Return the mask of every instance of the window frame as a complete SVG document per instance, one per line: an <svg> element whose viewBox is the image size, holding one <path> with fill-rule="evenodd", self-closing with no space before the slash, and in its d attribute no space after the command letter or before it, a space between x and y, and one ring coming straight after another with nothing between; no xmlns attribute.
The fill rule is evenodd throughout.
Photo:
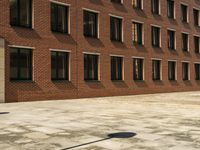
<svg viewBox="0 0 200 150"><path fill-rule="evenodd" d="M152 47L157 48L162 48L162 44L161 37L162 39L161 30L161 26L153 25L151 25L151 39ZM153 32L153 28L155 28L159 29L159 33L158 31L159 36L158 39L159 37L159 41L158 45L155 45L153 39L154 39L153 36L154 35Z"/></svg>
<svg viewBox="0 0 200 150"><path fill-rule="evenodd" d="M151 0L151 13L154 15L159 15L160 17L161 13L161 0L158 0L158 13L156 10L156 12L152 10L154 10L153 7L153 1L155 0Z"/></svg>
<svg viewBox="0 0 200 150"><path fill-rule="evenodd" d="M111 80L112 82L119 81L124 81L124 56L118 55L110 55L110 74ZM115 79L113 79L112 72L112 57L121 58L121 79L116 79L116 76Z"/></svg>
<svg viewBox="0 0 200 150"><path fill-rule="evenodd" d="M124 37L123 24L123 17L118 16L110 14L109 17L110 15L110 40L113 42L119 42L123 43L124 41ZM111 30L112 32L111 28L112 24L111 23L111 18L120 20L120 24L121 22L120 26L121 30L120 28L120 39L119 40L115 39L112 38Z"/></svg>
<svg viewBox="0 0 200 150"><path fill-rule="evenodd" d="M176 42L177 42L176 39L176 30L168 28L167 30L168 42L168 49L176 51L176 45L177 47ZM173 32L174 34L174 40L173 45L174 43L174 48L170 47L169 41L170 42L169 36L169 32Z"/></svg>
<svg viewBox="0 0 200 150"><path fill-rule="evenodd" d="M176 7L175 0L171 0L167 0L167 17L170 19L176 19ZM169 3L172 2L173 1L173 16L171 18L170 14L169 16L170 12L168 7L170 6Z"/></svg>
<svg viewBox="0 0 200 150"><path fill-rule="evenodd" d="M132 20L132 39L133 45L144 46L144 22L136 21L137 20ZM140 24L141 26L141 33L142 31L141 36L141 41L142 39L141 43L138 43L138 40L136 41L133 40L133 24Z"/></svg>
<svg viewBox="0 0 200 150"><path fill-rule="evenodd" d="M141 7L138 7L137 4L138 1L136 0L132 0L132 4L133 8L137 9L142 11L144 8L144 4L143 0L141 0Z"/></svg>
<svg viewBox="0 0 200 150"><path fill-rule="evenodd" d="M189 8L188 4L183 3L179 4L181 5L181 20L183 23L187 23L188 25L189 21ZM186 17L187 17L185 21L184 19L183 12L182 8L183 6L187 8L186 11Z"/></svg>
<svg viewBox="0 0 200 150"><path fill-rule="evenodd" d="M182 61L182 80L185 81L190 81L190 62L188 61ZM185 79L184 78L184 77L183 73L184 75L183 64L187 64L188 65L187 72L187 77L189 78Z"/></svg>
<svg viewBox="0 0 200 150"><path fill-rule="evenodd" d="M162 81L162 59L153 58L151 59L152 63L152 80L155 81ZM160 62L159 67L159 79L155 78L154 79L154 75L153 77L154 74L153 70L154 72L153 67L153 61L159 61Z"/></svg>
<svg viewBox="0 0 200 150"><path fill-rule="evenodd" d="M193 8L193 18L194 26L196 27L200 27L200 10L196 8ZM198 14L197 18L198 16L197 20L198 19L197 23L198 21L197 25L195 21L194 11L198 11L198 12L197 16Z"/></svg>
<svg viewBox="0 0 200 150"><path fill-rule="evenodd" d="M181 32L181 38L182 42L181 43L182 47L182 51L185 52L189 52L190 50L190 40L189 33L185 32ZM187 35L187 50L185 49L184 48L184 43L186 43L186 42L183 41L183 35Z"/></svg>
<svg viewBox="0 0 200 150"><path fill-rule="evenodd" d="M200 81L200 62L195 62L194 64L195 78L196 81ZM197 69L196 71L196 65L198 65L198 70L199 68L198 72L199 70L198 75L197 77L197 71L196 73Z"/></svg>
<svg viewBox="0 0 200 150"><path fill-rule="evenodd" d="M133 80L136 81L144 81L145 79L145 61L144 57L133 57L135 56L132 57L133 63ZM137 59L142 60L142 75L141 79L136 79L135 76L135 61L133 60Z"/></svg>
<svg viewBox="0 0 200 150"><path fill-rule="evenodd" d="M177 81L177 61L175 60L168 60L168 80L171 81ZM175 68L174 73L174 79L170 79L169 70L170 72L169 68L170 70L169 65L169 63L172 63L170 62L175 63L175 67L174 70Z"/></svg>
<svg viewBox="0 0 200 150"><path fill-rule="evenodd" d="M200 54L200 36L198 35L193 35L194 47L194 51L196 54ZM198 38L198 40L199 46L198 44L199 49L197 53L196 47L195 38Z"/></svg>

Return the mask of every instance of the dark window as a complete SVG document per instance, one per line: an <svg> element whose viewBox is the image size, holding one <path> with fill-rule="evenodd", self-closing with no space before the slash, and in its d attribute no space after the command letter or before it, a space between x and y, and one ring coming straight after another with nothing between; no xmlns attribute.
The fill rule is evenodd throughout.
<svg viewBox="0 0 200 150"><path fill-rule="evenodd" d="M13 26L18 26L31 28L32 26L32 0L10 0L10 24Z"/></svg>
<svg viewBox="0 0 200 150"><path fill-rule="evenodd" d="M169 30L168 31L168 48L174 50L175 50L175 31Z"/></svg>
<svg viewBox="0 0 200 150"><path fill-rule="evenodd" d="M172 61L169 61L168 64L168 79L171 80L176 80L176 62Z"/></svg>
<svg viewBox="0 0 200 150"><path fill-rule="evenodd" d="M189 39L188 34L182 33L182 50L187 52L188 50L188 45Z"/></svg>
<svg viewBox="0 0 200 150"><path fill-rule="evenodd" d="M92 37L97 38L98 26L98 20L97 22L98 18L97 20L98 16L97 13L90 12L88 11L84 11L84 36Z"/></svg>
<svg viewBox="0 0 200 150"><path fill-rule="evenodd" d="M84 54L84 80L98 80L98 55Z"/></svg>
<svg viewBox="0 0 200 150"><path fill-rule="evenodd" d="M135 58L133 60L133 71L134 71L133 75L133 79L136 80L143 80L143 59Z"/></svg>
<svg viewBox="0 0 200 150"><path fill-rule="evenodd" d="M117 18L113 17L110 17L110 36L112 37L110 37L112 41L122 41L122 19Z"/></svg>
<svg viewBox="0 0 200 150"><path fill-rule="evenodd" d="M195 78L196 80L200 80L200 64L195 64Z"/></svg>
<svg viewBox="0 0 200 150"><path fill-rule="evenodd" d="M32 80L32 50L28 49L16 48L11 48L10 51L10 79L13 80Z"/></svg>
<svg viewBox="0 0 200 150"><path fill-rule="evenodd" d="M54 80L69 80L69 53L65 52L60 52L52 51L51 54L51 79Z"/></svg>
<svg viewBox="0 0 200 150"><path fill-rule="evenodd" d="M194 45L195 53L199 53L200 51L200 50L199 47L200 49L199 41L200 43L199 38L198 36L194 36Z"/></svg>
<svg viewBox="0 0 200 150"><path fill-rule="evenodd" d="M196 26L199 26L199 10L193 9L194 25Z"/></svg>
<svg viewBox="0 0 200 150"><path fill-rule="evenodd" d="M188 7L185 5L183 5L181 4L182 18L183 23L184 22L188 22Z"/></svg>
<svg viewBox="0 0 200 150"><path fill-rule="evenodd" d="M68 6L61 5L53 3L51 3L51 29L53 32L68 33L66 34L70 33L68 31L68 10L69 12Z"/></svg>
<svg viewBox="0 0 200 150"><path fill-rule="evenodd" d="M111 0L111 2L118 3L122 3L121 0Z"/></svg>
<svg viewBox="0 0 200 150"><path fill-rule="evenodd" d="M151 0L151 10L153 14L158 14L159 16L159 10L160 8L159 7L160 3L159 5L160 1L159 3L160 0Z"/></svg>
<svg viewBox="0 0 200 150"><path fill-rule="evenodd" d="M132 27L132 39L134 44L142 45L143 43L143 36L142 33L143 35L142 30L142 24L141 23L133 22Z"/></svg>
<svg viewBox="0 0 200 150"><path fill-rule="evenodd" d="M123 68L123 59L124 58L120 57L111 56L111 80L123 80L122 70Z"/></svg>
<svg viewBox="0 0 200 150"><path fill-rule="evenodd" d="M152 60L152 79L155 80L161 80L161 61L159 60Z"/></svg>
<svg viewBox="0 0 200 150"><path fill-rule="evenodd" d="M152 26L152 46L156 47L160 47L160 29L161 28L157 27Z"/></svg>
<svg viewBox="0 0 200 150"><path fill-rule="evenodd" d="M168 17L174 19L175 18L174 13L174 0L167 0L167 13Z"/></svg>
<svg viewBox="0 0 200 150"><path fill-rule="evenodd" d="M132 0L133 6L138 9L142 10L142 6L143 0Z"/></svg>
<svg viewBox="0 0 200 150"><path fill-rule="evenodd" d="M189 64L185 62L183 62L182 65L182 76L183 80L189 80Z"/></svg>

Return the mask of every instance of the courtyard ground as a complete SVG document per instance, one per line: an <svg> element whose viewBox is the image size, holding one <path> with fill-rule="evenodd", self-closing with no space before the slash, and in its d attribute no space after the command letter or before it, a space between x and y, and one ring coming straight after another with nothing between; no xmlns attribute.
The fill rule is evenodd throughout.
<svg viewBox="0 0 200 150"><path fill-rule="evenodd" d="M87 150L200 150L200 92L187 92L183 93L175 93L129 96L98 98L71 100L66 100L22 103L0 104L0 150Z"/></svg>

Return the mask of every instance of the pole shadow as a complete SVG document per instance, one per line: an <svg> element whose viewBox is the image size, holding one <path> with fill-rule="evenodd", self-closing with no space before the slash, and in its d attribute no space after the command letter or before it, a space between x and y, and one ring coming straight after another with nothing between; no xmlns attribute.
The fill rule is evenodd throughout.
<svg viewBox="0 0 200 150"><path fill-rule="evenodd" d="M106 138L90 142L81 144L79 145L72 146L67 148L61 149L62 150L67 150L76 148L92 144L108 140L116 138L114 139L120 139L131 138L137 135L136 133L130 132L117 132L119 133L114 133L108 134Z"/></svg>
<svg viewBox="0 0 200 150"><path fill-rule="evenodd" d="M9 114L9 112L0 112L0 116L1 115Z"/></svg>

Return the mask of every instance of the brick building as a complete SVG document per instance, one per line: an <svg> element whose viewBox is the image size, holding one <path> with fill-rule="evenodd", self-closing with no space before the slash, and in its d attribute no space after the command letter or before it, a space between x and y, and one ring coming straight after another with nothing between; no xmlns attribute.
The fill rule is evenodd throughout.
<svg viewBox="0 0 200 150"><path fill-rule="evenodd" d="M200 26L199 16L200 6L200 0L0 0L0 7L0 83L1 87L0 94L0 102L30 101L34 100L80 98L85 97L124 95L165 92L184 91L191 91L200 90L200 52L199 48Z"/></svg>

